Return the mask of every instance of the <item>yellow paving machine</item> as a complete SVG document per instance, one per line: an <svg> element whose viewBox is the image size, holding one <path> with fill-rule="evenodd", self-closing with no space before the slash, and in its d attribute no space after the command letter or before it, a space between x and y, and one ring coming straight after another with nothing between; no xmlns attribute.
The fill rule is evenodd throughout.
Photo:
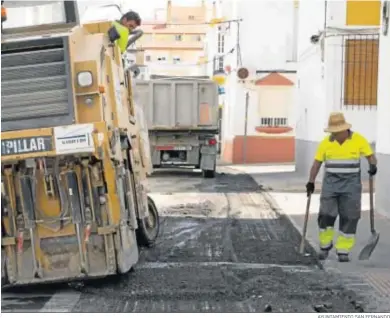
<svg viewBox="0 0 390 318"><path fill-rule="evenodd" d="M120 50L116 44L109 41L107 34L112 22L99 22L79 26L77 4L73 1L2 1L1 87L1 232L2 286L84 279L128 272L138 261L140 246L152 246L159 233L159 217L155 204L147 194L147 177L152 171L148 132L141 108L132 101L132 72L124 69Z"/></svg>

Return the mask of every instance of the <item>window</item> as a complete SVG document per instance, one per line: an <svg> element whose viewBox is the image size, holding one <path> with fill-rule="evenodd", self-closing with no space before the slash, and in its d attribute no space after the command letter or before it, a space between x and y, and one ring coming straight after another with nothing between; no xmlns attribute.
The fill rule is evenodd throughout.
<svg viewBox="0 0 390 318"><path fill-rule="evenodd" d="M268 126L277 127L283 127L287 126L288 121L287 118L278 118L266 117L262 117L261 120L261 126L264 127L270 127Z"/></svg>
<svg viewBox="0 0 390 318"><path fill-rule="evenodd" d="M173 57L173 63L176 64L180 62L181 60L181 58L179 57Z"/></svg>
<svg viewBox="0 0 390 318"><path fill-rule="evenodd" d="M378 72L379 42L377 35L359 35L357 40L355 35L350 38L342 39L345 46L344 64L342 70L344 73L344 88L341 105L344 106L377 106Z"/></svg>
<svg viewBox="0 0 390 318"><path fill-rule="evenodd" d="M182 35L175 35L175 40L178 41L182 41Z"/></svg>
<svg viewBox="0 0 390 318"><path fill-rule="evenodd" d="M196 18L192 15L191 15L189 16L188 17L189 20L193 20Z"/></svg>
<svg viewBox="0 0 390 318"><path fill-rule="evenodd" d="M287 126L287 118L274 118L274 126L280 127L280 126L284 127Z"/></svg>
<svg viewBox="0 0 390 318"><path fill-rule="evenodd" d="M223 69L224 71L224 59L225 58L221 57L218 59L218 70L222 71Z"/></svg>
<svg viewBox="0 0 390 318"><path fill-rule="evenodd" d="M202 41L202 39L201 35L193 35L192 38L192 40L198 42Z"/></svg>
<svg viewBox="0 0 390 318"><path fill-rule="evenodd" d="M222 27L218 27L218 39L217 48L217 52L219 55L223 55L224 54L224 50L225 42L224 44L225 37L222 31ZM216 67L218 71L222 71L224 68L224 57L222 56L217 59L217 63Z"/></svg>
<svg viewBox="0 0 390 318"><path fill-rule="evenodd" d="M166 57L158 57L157 60L160 61L166 61Z"/></svg>
<svg viewBox="0 0 390 318"><path fill-rule="evenodd" d="M152 61L151 60L151 56L150 55L146 55L145 57L145 61L148 62Z"/></svg>
<svg viewBox="0 0 390 318"><path fill-rule="evenodd" d="M2 29L8 29L26 27L31 27L56 23L66 23L65 3L63 1L39 2L33 3L35 2L16 1L15 3L9 6L5 5L7 9L7 20L3 23L2 21ZM77 12L77 3L75 9Z"/></svg>
<svg viewBox="0 0 390 318"><path fill-rule="evenodd" d="M219 27L218 38L218 48L217 46L218 51L216 52L220 53L224 53L224 42L225 38L224 34L222 34L221 30Z"/></svg>

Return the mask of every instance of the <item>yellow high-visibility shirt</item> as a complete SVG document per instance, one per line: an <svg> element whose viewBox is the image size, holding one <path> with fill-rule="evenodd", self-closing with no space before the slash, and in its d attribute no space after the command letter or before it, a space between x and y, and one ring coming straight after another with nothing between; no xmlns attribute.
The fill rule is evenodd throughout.
<svg viewBox="0 0 390 318"><path fill-rule="evenodd" d="M128 40L130 32L129 29L118 22L114 20L113 24L118 32L120 36L121 37L117 40L116 41L120 49L121 53L123 53L126 51L127 47Z"/></svg>
<svg viewBox="0 0 390 318"><path fill-rule="evenodd" d="M322 162L329 160L359 160L362 156L367 157L373 155L373 150L366 138L359 134L360 133L352 132L351 133L350 137L345 140L343 144L340 145L336 140L332 140L330 136L325 137L319 145L315 156L315 160Z"/></svg>

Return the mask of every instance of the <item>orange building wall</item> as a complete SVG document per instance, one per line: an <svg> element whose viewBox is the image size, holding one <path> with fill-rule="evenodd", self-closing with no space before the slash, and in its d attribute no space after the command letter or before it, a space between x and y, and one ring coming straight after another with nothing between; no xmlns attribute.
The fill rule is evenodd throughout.
<svg viewBox="0 0 390 318"><path fill-rule="evenodd" d="M292 136L270 137L258 136L247 136L246 157L246 163L279 163L294 162L295 158L295 138ZM231 143L225 143L222 154L224 161L233 163L234 164L239 164L244 163L243 148L244 136L236 136Z"/></svg>

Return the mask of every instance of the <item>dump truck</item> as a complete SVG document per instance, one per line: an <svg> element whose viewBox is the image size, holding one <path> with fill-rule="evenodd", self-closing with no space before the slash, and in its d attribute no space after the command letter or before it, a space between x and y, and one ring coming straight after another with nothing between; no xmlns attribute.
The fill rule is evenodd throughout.
<svg viewBox="0 0 390 318"><path fill-rule="evenodd" d="M204 178L215 178L217 152L217 136L219 131L218 112L218 85L208 78L154 76L147 80L135 79L135 101L143 106L149 131L153 168L162 168L191 166L201 170Z"/></svg>
<svg viewBox="0 0 390 318"><path fill-rule="evenodd" d="M83 280L128 272L138 262L140 246L151 247L157 238L159 230L159 214L153 201L148 195L147 177L152 171L148 132L142 111L133 101L132 72L123 68L121 53L116 43L110 42L107 32L112 23L107 21L80 25L78 21L77 3L73 1L3 1L2 7L1 84L1 231L2 287L59 281Z"/></svg>

